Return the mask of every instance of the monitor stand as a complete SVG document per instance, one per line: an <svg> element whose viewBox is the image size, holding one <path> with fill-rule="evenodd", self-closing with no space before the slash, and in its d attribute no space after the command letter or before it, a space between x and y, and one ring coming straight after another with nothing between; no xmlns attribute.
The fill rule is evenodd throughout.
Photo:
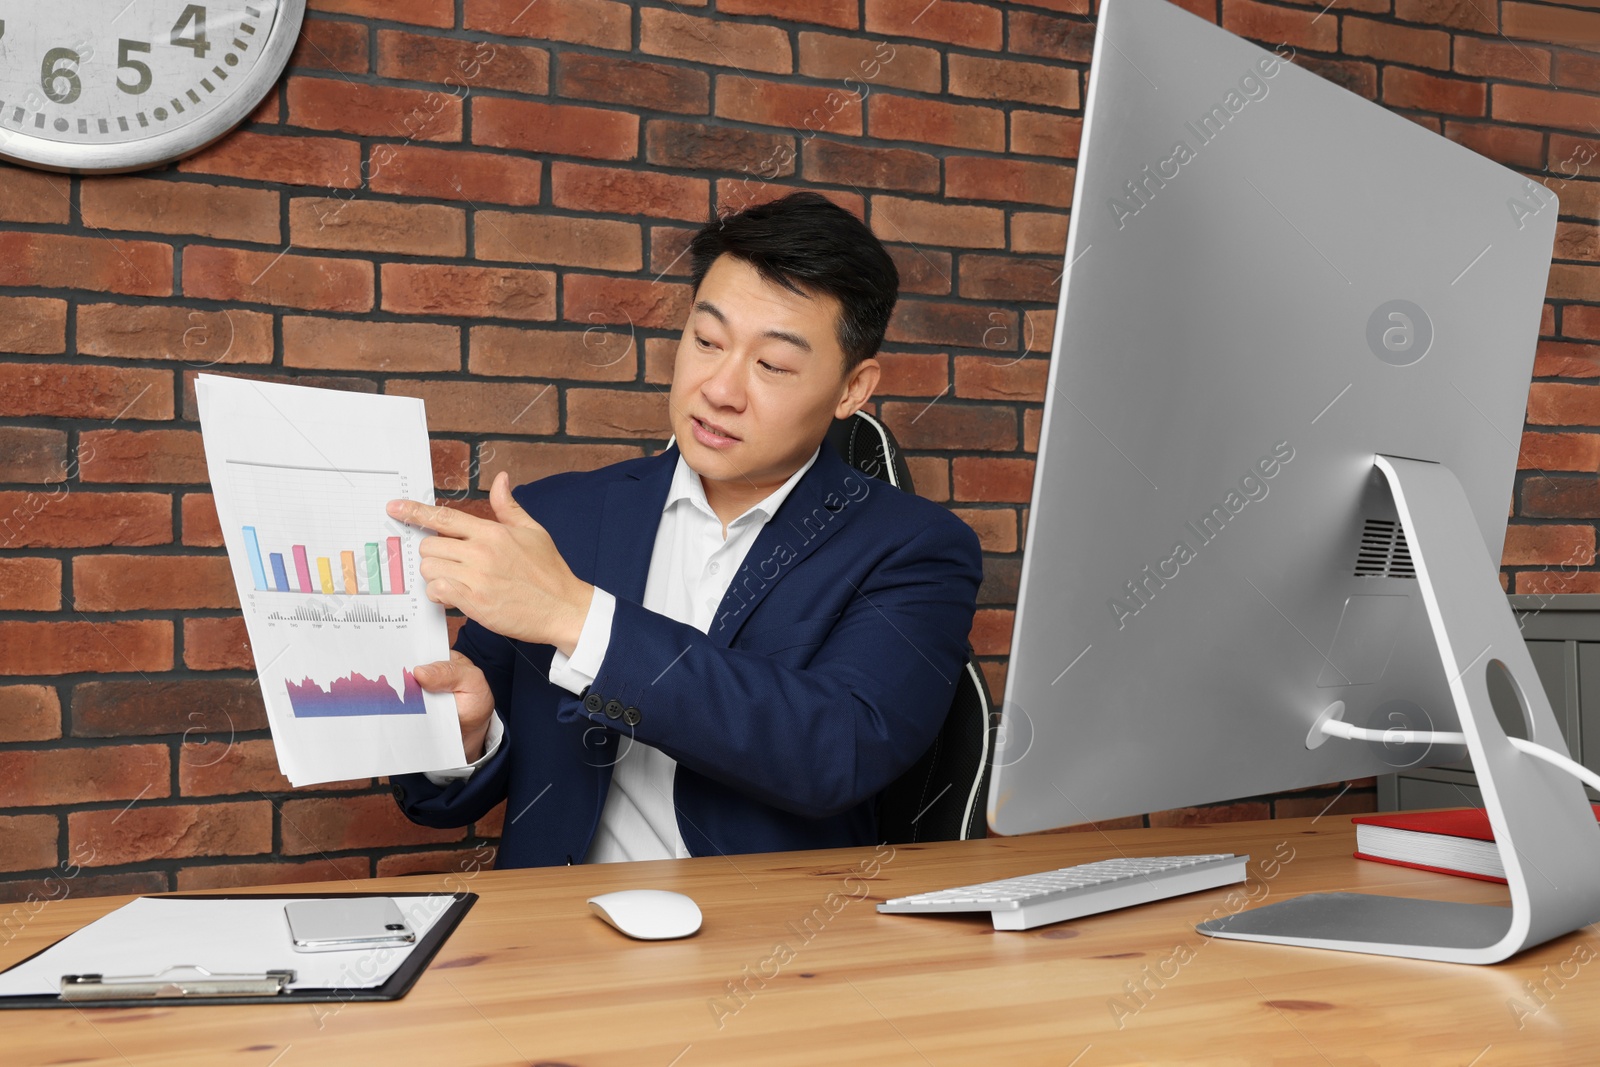
<svg viewBox="0 0 1600 1067"><path fill-rule="evenodd" d="M1196 929L1215 937L1461 963L1490 964L1600 919L1600 829L1579 783L1563 771L1512 748L1491 704L1486 671L1494 660L1503 665L1522 706L1532 742L1567 753L1554 714L1498 580L1498 562L1490 560L1462 488L1450 470L1439 464L1379 455L1375 465L1385 475L1407 537L1429 619L1507 878L1512 906L1478 905L1353 893L1312 894L1202 923Z"/></svg>

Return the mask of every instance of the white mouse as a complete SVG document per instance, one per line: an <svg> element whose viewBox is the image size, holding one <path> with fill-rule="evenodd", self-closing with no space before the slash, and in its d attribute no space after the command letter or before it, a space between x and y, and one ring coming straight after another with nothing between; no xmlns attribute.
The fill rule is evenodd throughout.
<svg viewBox="0 0 1600 1067"><path fill-rule="evenodd" d="M682 938L694 934L701 926L702 916L699 908L690 897L675 892L649 889L637 889L606 893L589 898L588 902L592 911L613 927L632 938L650 940Z"/></svg>

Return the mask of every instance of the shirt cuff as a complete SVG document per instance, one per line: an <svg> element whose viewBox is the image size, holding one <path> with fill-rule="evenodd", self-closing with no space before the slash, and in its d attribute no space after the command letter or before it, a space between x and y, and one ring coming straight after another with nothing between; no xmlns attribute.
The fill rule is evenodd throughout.
<svg viewBox="0 0 1600 1067"><path fill-rule="evenodd" d="M503 723L496 710L493 710L487 732L484 753L478 760L466 766L441 770L423 772L429 781L437 785L446 786L457 780L470 778L472 774L495 754L501 743L504 731Z"/></svg>
<svg viewBox="0 0 1600 1067"><path fill-rule="evenodd" d="M604 660L609 644L616 601L614 595L596 587L577 643L570 658L558 649L553 654L549 675L549 681L576 694L593 683Z"/></svg>

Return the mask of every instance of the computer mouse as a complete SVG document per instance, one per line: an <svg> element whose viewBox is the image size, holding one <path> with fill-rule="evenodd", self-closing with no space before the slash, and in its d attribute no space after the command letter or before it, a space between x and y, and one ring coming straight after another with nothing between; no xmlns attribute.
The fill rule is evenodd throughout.
<svg viewBox="0 0 1600 1067"><path fill-rule="evenodd" d="M647 889L634 889L597 895L588 899L591 910L609 924L626 935L635 939L654 940L682 938L694 934L701 926L702 916L697 904L688 896L670 891Z"/></svg>

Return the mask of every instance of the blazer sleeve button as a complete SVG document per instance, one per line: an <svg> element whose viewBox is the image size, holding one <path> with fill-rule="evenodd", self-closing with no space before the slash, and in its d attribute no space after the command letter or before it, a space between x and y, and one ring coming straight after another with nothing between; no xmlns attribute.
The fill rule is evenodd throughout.
<svg viewBox="0 0 1600 1067"><path fill-rule="evenodd" d="M584 699L584 705L587 711L593 713L601 711L603 703L601 696L595 693L589 693Z"/></svg>
<svg viewBox="0 0 1600 1067"><path fill-rule="evenodd" d="M604 704L604 712L607 717L614 720L619 718L623 714L624 706L617 699L612 699Z"/></svg>
<svg viewBox="0 0 1600 1067"><path fill-rule="evenodd" d="M629 705L623 712L623 720L625 724L631 727L639 724L642 718L640 710L635 706Z"/></svg>

